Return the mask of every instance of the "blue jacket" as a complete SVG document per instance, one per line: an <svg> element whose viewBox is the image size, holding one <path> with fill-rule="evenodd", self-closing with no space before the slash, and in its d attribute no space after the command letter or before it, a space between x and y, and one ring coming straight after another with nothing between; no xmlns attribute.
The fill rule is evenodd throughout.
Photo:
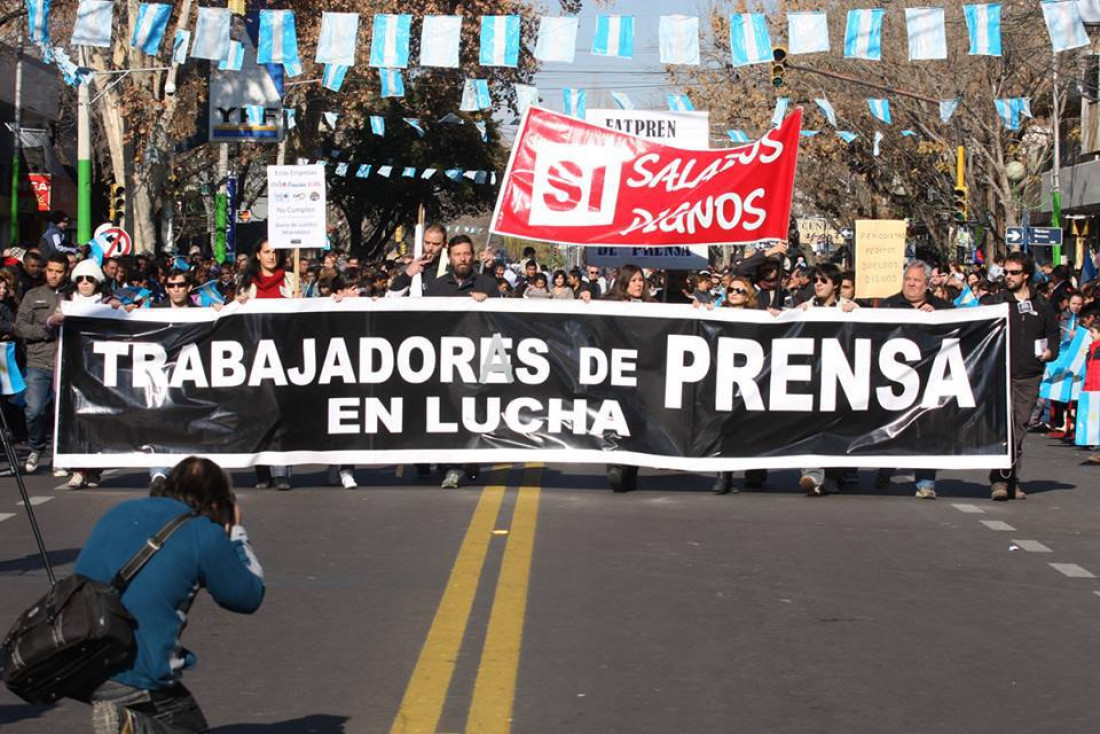
<svg viewBox="0 0 1100 734"><path fill-rule="evenodd" d="M204 517L195 517L178 530L136 576L121 599L136 620L137 657L132 667L113 676L112 680L149 691L177 683L183 669L193 667L196 656L180 646L180 636L186 624L186 615L199 589L205 587L220 606L234 612L252 613L260 606L264 595L262 571L252 552L243 527L234 527L232 540L222 527ZM183 502L168 498L144 498L125 502L115 507L100 519L76 561L75 573L106 583L146 541L171 519L190 510Z"/></svg>

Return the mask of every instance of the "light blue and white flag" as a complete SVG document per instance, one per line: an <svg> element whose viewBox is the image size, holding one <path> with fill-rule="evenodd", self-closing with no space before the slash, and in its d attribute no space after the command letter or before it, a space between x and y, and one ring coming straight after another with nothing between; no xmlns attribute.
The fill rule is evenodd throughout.
<svg viewBox="0 0 1100 734"><path fill-rule="evenodd" d="M399 69L383 68L379 70L381 82L381 95L384 98L397 97L405 97L405 92L403 78Z"/></svg>
<svg viewBox="0 0 1100 734"><path fill-rule="evenodd" d="M947 124L953 116L959 105L960 100L957 98L940 100L939 104L940 118L942 123Z"/></svg>
<svg viewBox="0 0 1100 734"><path fill-rule="evenodd" d="M431 168L427 168L422 171L420 178L423 180L427 180L430 179L434 176L438 169Z"/></svg>
<svg viewBox="0 0 1100 734"><path fill-rule="evenodd" d="M817 130L800 130L800 136L808 138L813 137L819 134L821 132Z"/></svg>
<svg viewBox="0 0 1100 734"><path fill-rule="evenodd" d="M358 168L355 174L356 178L368 178L370 174L371 170L371 165L367 164L361 164Z"/></svg>
<svg viewBox="0 0 1100 734"><path fill-rule="evenodd" d="M598 55L632 59L634 54L634 16L608 15L599 15L597 19L596 32L593 40L592 53Z"/></svg>
<svg viewBox="0 0 1100 734"><path fill-rule="evenodd" d="M877 130L874 132L873 143L873 156L878 157L880 154L880 145L884 137L882 132Z"/></svg>
<svg viewBox="0 0 1100 734"><path fill-rule="evenodd" d="M787 14L788 24L788 54L793 55L830 52L830 42L827 21L827 13L822 12L792 12Z"/></svg>
<svg viewBox="0 0 1100 734"><path fill-rule="evenodd" d="M635 110L635 105L634 104L627 94L622 92L612 91L610 94L616 106L622 110Z"/></svg>
<svg viewBox="0 0 1100 734"><path fill-rule="evenodd" d="M737 129L727 130L727 135L732 142L740 144L750 142L748 136L743 130Z"/></svg>
<svg viewBox="0 0 1100 734"><path fill-rule="evenodd" d="M844 57L876 61L881 60L881 38L882 24L885 10L880 8L872 9L853 9L848 12L845 39Z"/></svg>
<svg viewBox="0 0 1100 734"><path fill-rule="evenodd" d="M679 94L667 94L668 107L670 111L694 111L694 107L690 99L687 95Z"/></svg>
<svg viewBox="0 0 1100 734"><path fill-rule="evenodd" d="M886 124L892 124L892 118L889 100L885 99L867 99L870 111L873 117Z"/></svg>
<svg viewBox="0 0 1100 734"><path fill-rule="evenodd" d="M30 41L34 44L41 46L49 45L50 41L49 32L49 26L50 0L25 0L27 9L29 33Z"/></svg>
<svg viewBox="0 0 1100 734"><path fill-rule="evenodd" d="M905 8L908 38L909 56L910 61L947 59L947 50L944 8L924 7L922 8Z"/></svg>
<svg viewBox="0 0 1100 734"><path fill-rule="evenodd" d="M1098 270L1096 260L1096 256L1091 249L1088 249L1081 269L1080 284L1082 286L1096 279L1098 275Z"/></svg>
<svg viewBox="0 0 1100 734"><path fill-rule="evenodd" d="M292 130L297 126L295 110L291 108L284 108L285 120L285 125L288 130Z"/></svg>
<svg viewBox="0 0 1100 734"><path fill-rule="evenodd" d="M1001 21L1001 4L978 4L964 6L964 13L968 30L969 46L969 55L1002 56Z"/></svg>
<svg viewBox="0 0 1100 734"><path fill-rule="evenodd" d="M1087 24L1094 25L1100 24L1100 0L1077 0L1078 9L1083 22Z"/></svg>
<svg viewBox="0 0 1100 734"><path fill-rule="evenodd" d="M586 117L586 93L584 89L576 88L564 88L563 93L565 114L584 120Z"/></svg>
<svg viewBox="0 0 1100 734"><path fill-rule="evenodd" d="M283 63L284 74L289 77L293 78L302 74L302 67L299 59L295 59L293 60L288 60Z"/></svg>
<svg viewBox="0 0 1100 734"><path fill-rule="evenodd" d="M916 131L909 129L905 129L899 133L904 137L912 137L917 135Z"/></svg>
<svg viewBox="0 0 1100 734"><path fill-rule="evenodd" d="M474 124L480 133L480 137L482 142L487 142L488 138L487 123L483 121L475 121Z"/></svg>
<svg viewBox="0 0 1100 734"><path fill-rule="evenodd" d="M218 69L224 71L239 71L243 68L244 50L243 42L231 40L229 45L229 49L226 57L219 62Z"/></svg>
<svg viewBox="0 0 1100 734"><path fill-rule="evenodd" d="M322 81L323 87L332 91L336 92L340 91L344 83L346 75L350 67L345 65L333 64L325 64L325 68Z"/></svg>
<svg viewBox="0 0 1100 734"><path fill-rule="evenodd" d="M820 109L825 116L830 125L835 129L837 126L837 119L835 109L828 99L824 98L817 98L813 101Z"/></svg>
<svg viewBox="0 0 1100 734"><path fill-rule="evenodd" d="M338 123L339 113L328 111L322 113L322 121L324 125L328 127L331 131L335 131Z"/></svg>
<svg viewBox="0 0 1100 734"><path fill-rule="evenodd" d="M14 395L24 391L26 387L25 381L18 367L16 356L16 344L12 341L0 342L0 395Z"/></svg>
<svg viewBox="0 0 1100 734"><path fill-rule="evenodd" d="M455 68L459 66L460 43L462 20L462 16L454 15L431 15L423 17L420 51L420 65L426 67Z"/></svg>
<svg viewBox="0 0 1100 734"><path fill-rule="evenodd" d="M1075 432L1075 445L1093 447L1100 445L1100 392L1094 391L1081 391L1078 397Z"/></svg>
<svg viewBox="0 0 1100 734"><path fill-rule="evenodd" d="M1055 360L1047 364L1039 391L1040 397L1058 402L1067 403L1077 399L1080 395L1084 380L1087 358L1091 339L1087 329L1079 326L1074 333L1074 338L1067 344L1061 345L1059 355Z"/></svg>
<svg viewBox="0 0 1100 734"><path fill-rule="evenodd" d="M841 138L844 142L849 144L855 141L859 137L856 133L849 131L837 131L837 136Z"/></svg>
<svg viewBox="0 0 1100 734"><path fill-rule="evenodd" d="M328 64L351 67L355 65L360 18L359 13L323 12L322 21L314 62L321 64Z"/></svg>
<svg viewBox="0 0 1100 734"><path fill-rule="evenodd" d="M191 39L191 34L189 30L177 30L173 42L172 63L181 65L186 63Z"/></svg>
<svg viewBox="0 0 1100 734"><path fill-rule="evenodd" d="M980 301L968 285L963 285L959 295L952 303L957 308L975 307L980 305Z"/></svg>
<svg viewBox="0 0 1100 734"><path fill-rule="evenodd" d="M1030 108L1030 98L1005 98L994 100L997 111L1005 128L1014 131L1020 129L1022 117L1032 118L1032 114Z"/></svg>
<svg viewBox="0 0 1100 734"><path fill-rule="evenodd" d="M1048 32L1050 36L1054 52L1058 53L1089 45L1089 38L1081 17L1076 0L1044 0L1041 5Z"/></svg>
<svg viewBox="0 0 1100 734"><path fill-rule="evenodd" d="M418 118L403 118L403 121L415 130L419 137L423 137L426 135L426 131Z"/></svg>
<svg viewBox="0 0 1100 734"><path fill-rule="evenodd" d="M699 32L699 20L697 16L672 15L660 17L659 26L659 45L660 63L672 65L700 65Z"/></svg>
<svg viewBox="0 0 1100 734"><path fill-rule="evenodd" d="M498 15L496 16L482 16L481 23L479 62L481 66L517 67L520 42L520 17L516 15Z"/></svg>
<svg viewBox="0 0 1100 734"><path fill-rule="evenodd" d="M260 10L259 40L257 50L257 64L277 64L300 63L294 13L288 10Z"/></svg>
<svg viewBox="0 0 1100 734"><path fill-rule="evenodd" d="M786 115L789 104L789 98L784 97L777 98L773 114L770 125L774 128L780 127Z"/></svg>
<svg viewBox="0 0 1100 734"><path fill-rule="evenodd" d="M370 118L370 125L372 134L376 136L385 136L385 119L381 116L372 116Z"/></svg>
<svg viewBox="0 0 1100 734"><path fill-rule="evenodd" d="M404 167L402 171L402 177L409 178L416 178L416 171L415 167Z"/></svg>
<svg viewBox="0 0 1100 734"><path fill-rule="evenodd" d="M68 86L73 87L89 83L91 78L94 74L94 70L84 67L79 67L73 62L64 49L58 46L45 46L43 50L42 60L56 65L61 73L63 79Z"/></svg>
<svg viewBox="0 0 1100 734"><path fill-rule="evenodd" d="M389 165L383 165L378 167L377 172L376 170L377 175L386 178L388 178L392 175L393 167Z"/></svg>
<svg viewBox="0 0 1100 734"><path fill-rule="evenodd" d="M538 38L536 43L535 54L536 59L547 62L573 63L575 59L576 41L579 20L575 17L567 16L543 16L540 20Z"/></svg>
<svg viewBox="0 0 1100 734"><path fill-rule="evenodd" d="M215 305L224 305L225 300L217 287L217 280L215 279L195 288L192 292L191 297L201 307L211 307Z"/></svg>
<svg viewBox="0 0 1100 734"><path fill-rule="evenodd" d="M489 91L488 82L486 79L466 79L464 86L460 106L460 111L471 112L480 110L491 109L492 103Z"/></svg>
<svg viewBox="0 0 1100 734"><path fill-rule="evenodd" d="M228 56L230 48L230 35L232 16L231 10L224 8L219 8L199 7L190 56L194 58L212 61L219 61L224 59Z"/></svg>
<svg viewBox="0 0 1100 734"><path fill-rule="evenodd" d="M371 44L370 61L371 66L383 68L404 68L408 66L411 24L411 15L378 14L374 16Z"/></svg>
<svg viewBox="0 0 1100 734"><path fill-rule="evenodd" d="M765 14L757 13L744 13L730 16L730 45L733 66L742 66L760 63L770 63L774 60L773 50L768 31Z"/></svg>
<svg viewBox="0 0 1100 734"><path fill-rule="evenodd" d="M518 84L513 84L516 96L517 112L521 115L525 112L528 107L538 104L539 98L537 87L532 85Z"/></svg>
<svg viewBox="0 0 1100 734"><path fill-rule="evenodd" d="M142 3L139 7L136 17L134 21L135 25L131 40L131 46L140 50L145 54L151 56L156 55L163 40L172 11L172 5L158 3Z"/></svg>
<svg viewBox="0 0 1100 734"><path fill-rule="evenodd" d="M457 182L461 179L463 173L463 169L459 168L452 169L447 169L443 172L445 176L452 181Z"/></svg>
<svg viewBox="0 0 1100 734"><path fill-rule="evenodd" d="M264 125L266 114L266 109L264 105L259 105L251 104L245 106L246 118L249 124L254 125Z"/></svg>
<svg viewBox="0 0 1100 734"><path fill-rule="evenodd" d="M110 0L81 0L77 10L77 16L70 45L92 47L107 48L111 45L114 3Z"/></svg>

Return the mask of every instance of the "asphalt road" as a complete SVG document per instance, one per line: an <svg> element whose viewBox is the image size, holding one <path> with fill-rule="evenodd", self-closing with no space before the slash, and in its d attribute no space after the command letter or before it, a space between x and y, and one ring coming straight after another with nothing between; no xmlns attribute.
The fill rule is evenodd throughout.
<svg viewBox="0 0 1100 734"><path fill-rule="evenodd" d="M360 490L327 487L321 469L297 473L293 493L240 491L250 533L267 575L268 595L260 612L249 617L222 612L204 595L192 610L184 642L201 661L185 678L218 734L377 732L653 733L682 732L1030 732L1098 732L1100 620L1100 467L1082 465L1083 452L1032 435L1025 453L1026 501L990 502L982 472L949 472L940 478L938 501L915 501L910 480L898 475L887 492L873 489L873 471L841 495L808 499L797 492L795 472L776 472L765 491L714 497L709 476L643 472L638 492L617 496L606 490L601 466L487 467L478 486L447 492L391 467L359 468ZM28 481L57 572L66 574L96 518L113 504L144 493L144 474L121 472L93 491L56 492L61 481L41 474ZM6 626L47 587L13 481L4 479L0 491L0 626ZM89 708L71 701L46 709L26 705L0 689L0 728L6 734L89 731ZM238 473L237 486L251 486L250 474Z"/></svg>

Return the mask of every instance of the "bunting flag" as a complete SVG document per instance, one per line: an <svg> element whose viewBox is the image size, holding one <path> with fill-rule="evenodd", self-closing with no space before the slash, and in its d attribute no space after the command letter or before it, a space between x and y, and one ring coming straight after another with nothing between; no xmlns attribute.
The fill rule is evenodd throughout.
<svg viewBox="0 0 1100 734"><path fill-rule="evenodd" d="M584 120L586 117L586 93L584 89L576 88L564 88L563 93L565 114Z"/></svg>
<svg viewBox="0 0 1100 734"><path fill-rule="evenodd" d="M849 144L855 141L859 137L854 132L848 131L839 131L839 129L836 133L844 142Z"/></svg>
<svg viewBox="0 0 1100 734"><path fill-rule="evenodd" d="M372 134L376 136L385 136L385 121L383 117L379 116L370 116L370 125Z"/></svg>
<svg viewBox="0 0 1100 734"><path fill-rule="evenodd" d="M1020 129L1022 117L1032 117L1029 98L1004 98L994 100L996 108L1003 124L1006 129L1015 131Z"/></svg>
<svg viewBox="0 0 1100 734"><path fill-rule="evenodd" d="M381 82L381 96L384 98L401 97L405 97L405 92L402 74L398 69L383 68L379 70Z"/></svg>
<svg viewBox="0 0 1100 734"><path fill-rule="evenodd" d="M747 134L743 130L735 129L733 130L727 130L727 134L730 140L735 143L746 143L750 142Z"/></svg>
<svg viewBox="0 0 1100 734"><path fill-rule="evenodd" d="M321 25L315 57L315 63L349 67L356 65L356 51L360 20L360 13L323 12Z"/></svg>
<svg viewBox="0 0 1100 734"><path fill-rule="evenodd" d="M957 308L975 307L980 305L980 301L968 285L963 285L959 295L952 303Z"/></svg>
<svg viewBox="0 0 1100 734"><path fill-rule="evenodd" d="M400 15L379 14L374 16L370 56L370 66L389 69L408 67L411 24L411 15L406 14Z"/></svg>
<svg viewBox="0 0 1100 734"><path fill-rule="evenodd" d="M299 76L302 72L302 68L300 60L296 59L288 60L283 63L283 71L285 75L291 77L291 78Z"/></svg>
<svg viewBox="0 0 1100 734"><path fill-rule="evenodd" d="M506 67L517 67L520 43L520 17L516 15L506 15L502 16L482 16L481 24L479 63L483 66Z"/></svg>
<svg viewBox="0 0 1100 734"><path fill-rule="evenodd" d="M910 129L906 129L901 131L901 135L904 137L911 137L917 135L916 131Z"/></svg>
<svg viewBox="0 0 1100 734"><path fill-rule="evenodd" d="M488 138L487 123L483 121L475 121L474 124L479 131L482 142L488 142Z"/></svg>
<svg viewBox="0 0 1100 734"><path fill-rule="evenodd" d="M837 119L835 109L827 99L823 98L818 98L813 101L819 107L829 123L834 129L837 127Z"/></svg>
<svg viewBox="0 0 1100 734"><path fill-rule="evenodd" d="M244 49L243 42L231 40L229 44L229 48L226 57L219 62L218 70L225 71L240 71L243 67Z"/></svg>
<svg viewBox="0 0 1100 734"><path fill-rule="evenodd" d="M419 137L425 137L426 132L419 119L420 118L402 118L405 123L406 123L415 130Z"/></svg>
<svg viewBox="0 0 1100 734"><path fill-rule="evenodd" d="M1081 17L1076 0L1050 0L1040 3L1054 52L1058 53L1089 45L1089 38Z"/></svg>
<svg viewBox="0 0 1100 734"><path fill-rule="evenodd" d="M381 176L385 178L389 178L392 172L392 166L388 165L382 165L377 170L377 175Z"/></svg>
<svg viewBox="0 0 1100 734"><path fill-rule="evenodd" d="M522 84L513 84L516 97L517 112L522 115L528 107L538 104L539 100L538 90L535 86Z"/></svg>
<svg viewBox="0 0 1100 734"><path fill-rule="evenodd" d="M356 174L356 178L368 178L370 174L371 170L371 165L367 164L363 164L358 167Z"/></svg>
<svg viewBox="0 0 1100 734"><path fill-rule="evenodd" d="M1078 398L1075 431L1075 445L1093 447L1100 445L1100 392L1094 391L1082 391Z"/></svg>
<svg viewBox="0 0 1100 734"><path fill-rule="evenodd" d="M416 178L416 169L413 167L404 167L402 171L402 177L409 178Z"/></svg>
<svg viewBox="0 0 1100 734"><path fill-rule="evenodd" d="M782 123L786 115L789 104L789 98L784 97L777 98L772 118L770 123L771 127L779 127Z"/></svg>
<svg viewBox="0 0 1100 734"><path fill-rule="evenodd" d="M591 52L596 55L633 59L634 53L634 16L606 15L599 15L597 19L596 29Z"/></svg>
<svg viewBox="0 0 1100 734"><path fill-rule="evenodd" d="M687 95L679 94L667 94L668 107L670 111L694 111L694 107L691 101Z"/></svg>
<svg viewBox="0 0 1100 734"><path fill-rule="evenodd" d="M77 16L70 45L79 46L109 48L111 44L112 32L114 3L110 0L81 0L77 10Z"/></svg>
<svg viewBox="0 0 1100 734"><path fill-rule="evenodd" d="M423 180L427 180L432 178L437 171L437 169L431 168L427 168L422 171L420 178Z"/></svg>
<svg viewBox="0 0 1100 734"><path fill-rule="evenodd" d="M297 126L295 109L289 108L284 108L285 118L285 125L288 130L292 130Z"/></svg>
<svg viewBox="0 0 1100 734"><path fill-rule="evenodd" d="M877 158L880 154L880 145L884 137L882 132L875 130L873 138L873 156Z"/></svg>
<svg viewBox="0 0 1100 734"><path fill-rule="evenodd" d="M957 97L953 99L941 100L939 104L940 116L941 122L945 124L949 122L957 109L960 101Z"/></svg>
<svg viewBox="0 0 1100 734"><path fill-rule="evenodd" d="M670 16L661 16L659 22L659 47L660 63L672 65L700 65L699 32L699 19L695 16L672 15Z"/></svg>
<svg viewBox="0 0 1100 734"><path fill-rule="evenodd" d="M43 61L55 64L61 73L64 81L68 86L73 87L89 83L94 71L85 67L78 67L69 57L66 51L60 47L54 46L45 46L43 50Z"/></svg>
<svg viewBox="0 0 1100 734"><path fill-rule="evenodd" d="M885 10L880 8L873 9L855 9L848 12L847 19L844 56L848 58L852 58L877 61L881 59L881 38L882 24Z"/></svg>
<svg viewBox="0 0 1100 734"><path fill-rule="evenodd" d="M944 8L926 7L922 8L905 8L908 39L909 57L910 61L931 60L947 59L947 46Z"/></svg>
<svg viewBox="0 0 1100 734"><path fill-rule="evenodd" d="M257 50L257 64L275 64L300 63L294 15L290 10L260 10L260 21L259 40Z"/></svg>
<svg viewBox="0 0 1100 734"><path fill-rule="evenodd" d="M799 134L803 137L810 138L817 135L821 132L817 130L801 130Z"/></svg>
<svg viewBox="0 0 1100 734"><path fill-rule="evenodd" d="M767 26L765 14L756 13L744 13L730 16L730 44L733 66L742 66L760 63L769 63L773 61L773 51Z"/></svg>
<svg viewBox="0 0 1100 734"><path fill-rule="evenodd" d="M576 17L557 17L545 16L540 19L538 37L535 50L535 58L544 62L574 63L575 58L576 40L579 22Z"/></svg>
<svg viewBox="0 0 1100 734"><path fill-rule="evenodd" d="M346 75L350 67L346 65L330 63L325 65L325 68L322 81L323 87L334 92L339 92L344 84Z"/></svg>
<svg viewBox="0 0 1100 734"><path fill-rule="evenodd" d="M491 109L492 103L489 91L488 82L486 79L466 79L464 86L460 106L460 111L467 112L471 112L480 110Z"/></svg>
<svg viewBox="0 0 1100 734"><path fill-rule="evenodd" d="M332 131L336 130L339 114L331 111L322 112L322 120L324 125L327 126Z"/></svg>
<svg viewBox="0 0 1100 734"><path fill-rule="evenodd" d="M964 13L968 32L969 44L969 55L1001 56L1002 52L1001 37L1001 6L997 4L964 5Z"/></svg>
<svg viewBox="0 0 1100 734"><path fill-rule="evenodd" d="M867 99L870 111L873 117L886 124L892 124L892 118L889 100L885 99Z"/></svg>
<svg viewBox="0 0 1100 734"><path fill-rule="evenodd" d="M190 271L192 267L190 262L184 257L179 254L172 259L172 268L186 273Z"/></svg>
<svg viewBox="0 0 1100 734"><path fill-rule="evenodd" d="M142 3L139 7L134 23L134 29L131 39L131 46L150 56L156 55L163 40L172 10L172 5L157 3Z"/></svg>
<svg viewBox="0 0 1100 734"><path fill-rule="evenodd" d="M226 58L229 53L232 13L226 8L199 7L194 33L190 57L212 61L219 61Z"/></svg>
<svg viewBox="0 0 1100 734"><path fill-rule="evenodd" d="M30 42L40 46L48 46L50 42L49 29L50 0L26 0L27 12Z"/></svg>
<svg viewBox="0 0 1100 734"><path fill-rule="evenodd" d="M193 301L197 303L200 307L210 307L216 305L224 305L225 300L217 287L217 280L211 280L206 283L194 289L191 294Z"/></svg>
<svg viewBox="0 0 1100 734"><path fill-rule="evenodd" d="M423 17L420 51L420 64L425 67L457 68L459 64L460 42L462 16L454 15L431 15Z"/></svg>
<svg viewBox="0 0 1100 734"><path fill-rule="evenodd" d="M461 168L455 168L453 169L448 169L443 172L445 176L452 181L457 182L461 179L463 171Z"/></svg>
<svg viewBox="0 0 1100 734"><path fill-rule="evenodd" d="M0 395L15 395L22 392L26 389L25 381L18 367L16 356L16 342L8 340L0 343Z"/></svg>
<svg viewBox="0 0 1100 734"><path fill-rule="evenodd" d="M1082 286L1097 278L1098 270L1096 262L1096 255L1090 250L1088 250L1081 270L1080 283Z"/></svg>
<svg viewBox="0 0 1100 734"><path fill-rule="evenodd" d="M612 91L610 94L616 106L622 110L635 110L635 105L634 104L627 94L622 92Z"/></svg>
<svg viewBox="0 0 1100 734"><path fill-rule="evenodd" d="M827 21L827 16L825 12L792 12L787 14L788 26L788 54L793 55L830 52L830 42Z"/></svg>
<svg viewBox="0 0 1100 734"><path fill-rule="evenodd" d="M173 42L172 63L181 65L186 63L191 39L191 34L189 30L177 30Z"/></svg>

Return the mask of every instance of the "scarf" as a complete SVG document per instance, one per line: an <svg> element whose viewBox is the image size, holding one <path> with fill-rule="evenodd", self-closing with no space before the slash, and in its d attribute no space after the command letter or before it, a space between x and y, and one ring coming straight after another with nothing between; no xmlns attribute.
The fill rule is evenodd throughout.
<svg viewBox="0 0 1100 734"><path fill-rule="evenodd" d="M284 284L285 278L285 273L283 269L278 269L268 276L260 272L255 275L253 282L256 287L256 298L282 298L281 288Z"/></svg>

